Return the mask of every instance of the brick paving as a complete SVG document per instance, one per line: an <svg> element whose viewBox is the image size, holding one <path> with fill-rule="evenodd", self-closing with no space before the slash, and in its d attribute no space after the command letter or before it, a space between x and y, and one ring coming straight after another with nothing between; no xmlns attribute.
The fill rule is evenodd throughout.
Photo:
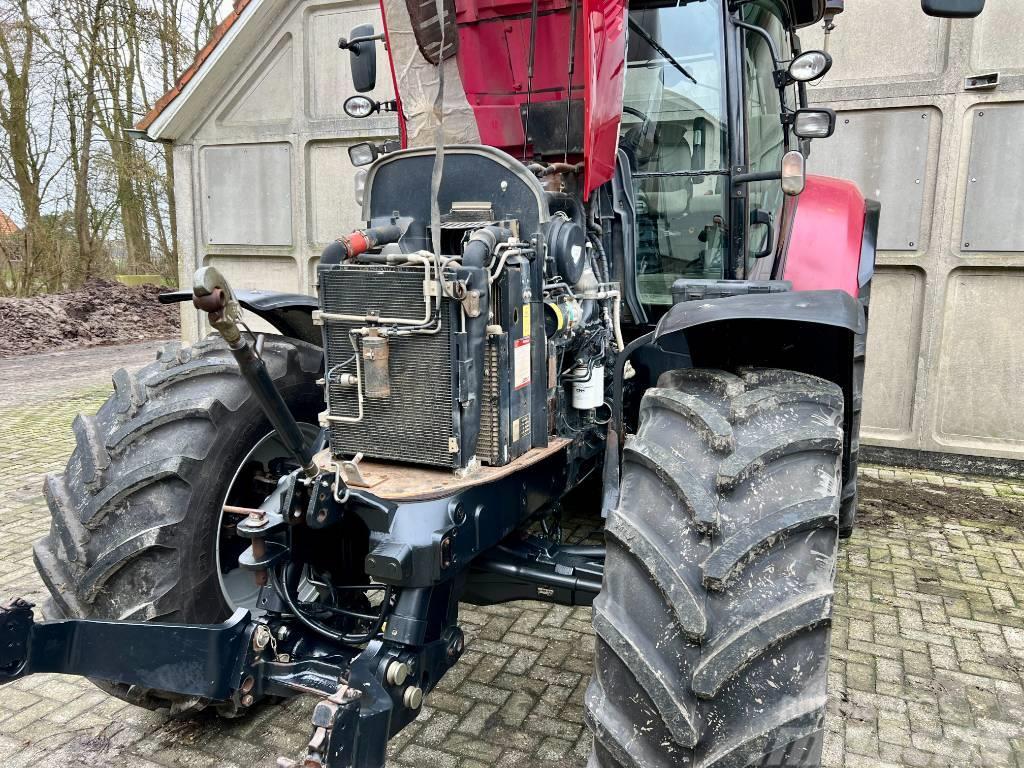
<svg viewBox="0 0 1024 768"><path fill-rule="evenodd" d="M869 521L840 549L825 766L1024 766L1024 484L869 467L862 470ZM589 677L594 640L588 611L526 602L488 608L463 607L462 620L468 639L466 656L427 699L422 716L391 743L392 765L413 767L466 768L529 766L583 767L590 743L582 721L582 696ZM0 766L271 766L276 755L296 756L308 735L308 719L315 699L301 696L280 706L265 705L245 720L174 720L119 702L83 680L40 675L0 689ZM31 544L49 525L40 489L44 473L61 469L73 445L69 426L77 411L94 411L106 397L116 349L0 361L0 599L21 595L40 601L45 593L31 562ZM122 354L136 364L153 350L135 345ZM974 510L966 520L958 510Z"/></svg>

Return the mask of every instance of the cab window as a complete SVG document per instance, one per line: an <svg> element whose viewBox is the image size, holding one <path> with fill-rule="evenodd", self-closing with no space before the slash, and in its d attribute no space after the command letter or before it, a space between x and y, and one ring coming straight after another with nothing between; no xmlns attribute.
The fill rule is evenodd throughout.
<svg viewBox="0 0 1024 768"><path fill-rule="evenodd" d="M641 301L648 305L671 305L671 284L680 277L722 278L726 251L724 203L728 170L723 16L722 0L698 0L674 7L631 7L626 81L620 145L630 159L637 204L637 285Z"/></svg>
<svg viewBox="0 0 1024 768"><path fill-rule="evenodd" d="M746 130L749 171L753 173L778 170L785 150L785 131L780 118L783 106L774 78L775 63L768 43L761 35L745 30L744 37ZM748 225L746 275L754 273L756 257L770 258L778 238L784 200L781 181L773 180L748 184L749 218ZM784 57L788 49L787 31L777 5L769 0L763 0L744 6L743 20L766 30L774 40L777 49Z"/></svg>

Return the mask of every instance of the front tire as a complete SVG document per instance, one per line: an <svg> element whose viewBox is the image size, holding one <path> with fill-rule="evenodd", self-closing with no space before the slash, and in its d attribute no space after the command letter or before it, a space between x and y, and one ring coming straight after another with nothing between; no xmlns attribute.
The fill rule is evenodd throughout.
<svg viewBox="0 0 1024 768"><path fill-rule="evenodd" d="M222 589L218 564L221 510L240 464L272 429L225 344L213 336L188 349L172 343L159 352L157 361L132 374L120 369L113 377L114 393L94 417L79 415L72 424L77 443L64 472L47 476L43 490L52 516L51 532L34 544L35 563L52 597L47 613L65 617L216 624L229 616L233 608ZM315 423L323 395L315 382L322 369L322 350L304 342L268 336L261 352L267 368L297 420ZM205 702L164 692L103 683L102 688L132 703L156 709L169 707L177 713L199 710ZM250 502L260 503L258 489L240 489L256 495ZM231 504L249 501L236 499L233 487Z"/></svg>
<svg viewBox="0 0 1024 768"><path fill-rule="evenodd" d="M812 376L776 369L751 369L738 375L713 370L680 370L667 373L644 395L638 432L626 442L619 507L608 518L605 584L593 607L597 642L595 672L586 695L587 720L596 738L589 768L649 768L820 765L841 484L843 397L840 387Z"/></svg>

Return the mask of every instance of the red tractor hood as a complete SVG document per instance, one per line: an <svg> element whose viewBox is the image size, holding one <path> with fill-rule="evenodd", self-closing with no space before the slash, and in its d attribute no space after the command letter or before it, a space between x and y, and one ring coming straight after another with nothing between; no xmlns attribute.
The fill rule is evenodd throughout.
<svg viewBox="0 0 1024 768"><path fill-rule="evenodd" d="M524 136L523 113L528 102L531 106L531 134L538 115L566 115L566 100L582 101L582 154L579 146L569 148L570 161L584 160L584 198L613 176L625 77L626 0L577 0L573 75L569 77L573 7L568 0L539 0L532 86L528 76L531 34L531 0L454 0L458 47L454 55L443 61L445 81L444 122L447 143L479 143L497 147L518 158L531 159L536 152ZM407 146L432 146L438 117L434 104L437 91L437 67L426 59L416 41L406 0L381 0L397 94L405 120L402 134ZM562 126L556 135L565 140Z"/></svg>

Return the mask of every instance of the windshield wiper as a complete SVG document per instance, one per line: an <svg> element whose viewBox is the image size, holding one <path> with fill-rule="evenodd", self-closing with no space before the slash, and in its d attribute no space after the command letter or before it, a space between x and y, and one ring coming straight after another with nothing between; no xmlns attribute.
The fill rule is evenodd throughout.
<svg viewBox="0 0 1024 768"><path fill-rule="evenodd" d="M630 27L648 43L654 49L668 60L671 65L694 84L699 84L696 78L634 20L631 17L628 22Z"/></svg>

